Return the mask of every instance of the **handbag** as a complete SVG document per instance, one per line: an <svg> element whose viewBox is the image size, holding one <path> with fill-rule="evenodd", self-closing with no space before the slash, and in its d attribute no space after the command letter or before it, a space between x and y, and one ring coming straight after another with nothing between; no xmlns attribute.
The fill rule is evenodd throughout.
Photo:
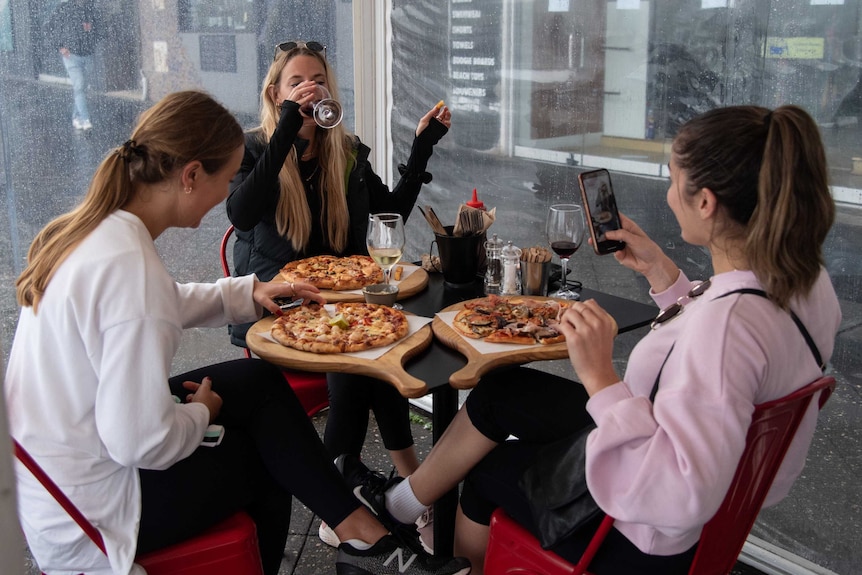
<svg viewBox="0 0 862 575"><path fill-rule="evenodd" d="M602 513L589 492L586 481L586 439L596 426L592 423L573 434L543 446L539 450L533 464L522 473L519 485L526 495L542 548L548 549L572 534ZM821 370L826 371L820 354L807 330L794 312L790 310L790 315L805 340ZM649 397L651 404L655 400L662 371L674 346L672 345L660 368ZM722 294L719 298L735 293L752 294L769 298L763 290L743 288Z"/></svg>
<svg viewBox="0 0 862 575"><path fill-rule="evenodd" d="M542 446L538 451L534 463L523 472L519 485L526 495L542 548L549 549L603 513L596 503L589 491L586 480L586 442L589 435L596 427L595 423L591 423L572 434ZM649 398L652 403L658 390L661 372L672 350L672 346L660 369Z"/></svg>
<svg viewBox="0 0 862 575"><path fill-rule="evenodd" d="M544 550L550 548L602 513L588 490L586 479L586 441L589 434L597 426L593 423L570 435L540 448L535 461L523 474L520 481L520 487L526 493L533 519L538 531L538 538Z"/></svg>

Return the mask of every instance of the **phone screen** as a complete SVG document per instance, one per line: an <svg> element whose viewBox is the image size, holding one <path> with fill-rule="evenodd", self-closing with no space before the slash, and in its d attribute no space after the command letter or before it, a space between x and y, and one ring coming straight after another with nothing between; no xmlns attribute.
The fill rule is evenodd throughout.
<svg viewBox="0 0 862 575"><path fill-rule="evenodd" d="M607 231L621 229L622 226L609 173L603 169L582 173L578 177L583 203L590 228L590 232L593 246L596 253L602 255L617 251L625 247L625 242L607 239L605 235Z"/></svg>

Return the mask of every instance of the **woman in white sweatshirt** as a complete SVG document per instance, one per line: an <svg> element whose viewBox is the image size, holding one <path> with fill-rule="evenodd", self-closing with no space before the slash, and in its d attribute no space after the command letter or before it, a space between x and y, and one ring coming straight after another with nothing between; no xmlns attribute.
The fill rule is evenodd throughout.
<svg viewBox="0 0 862 575"><path fill-rule="evenodd" d="M292 495L297 497L334 528L342 542L337 561L338 573L372 573L392 554L409 554L355 498L332 463L315 430L277 368L258 360L236 360L170 378L170 368L184 328L247 322L261 316L263 307L278 315L273 296L295 296L323 302L316 289L308 284L263 283L253 275L197 284L178 284L170 277L155 249L154 240L169 227L196 227L209 210L224 200L243 157L243 131L228 111L204 93L192 91L171 94L143 114L130 139L104 158L81 205L48 224L35 238L28 255L28 265L17 281L17 299L22 308L5 378L11 431L98 530L106 541L106 558L24 467L17 468L21 521L31 550L41 569L50 574L142 573L133 562L136 554L162 548L187 538L243 508L255 519L265 573L277 574L288 533ZM463 561L422 556L412 562L417 572L468 573ZM218 447L200 446L209 424L223 425L225 433Z"/></svg>

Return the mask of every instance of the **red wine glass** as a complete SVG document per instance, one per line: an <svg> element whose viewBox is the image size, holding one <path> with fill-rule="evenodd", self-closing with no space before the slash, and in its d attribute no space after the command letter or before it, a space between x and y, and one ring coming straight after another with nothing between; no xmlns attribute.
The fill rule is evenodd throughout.
<svg viewBox="0 0 862 575"><path fill-rule="evenodd" d="M552 250L560 257L562 269L561 274L560 289L550 296L556 298L574 300L579 300L579 294L568 287L567 275L568 260L579 248L583 240L585 229L585 223L582 209L579 205L571 204L557 204L550 207L547 220L546 231L549 244Z"/></svg>

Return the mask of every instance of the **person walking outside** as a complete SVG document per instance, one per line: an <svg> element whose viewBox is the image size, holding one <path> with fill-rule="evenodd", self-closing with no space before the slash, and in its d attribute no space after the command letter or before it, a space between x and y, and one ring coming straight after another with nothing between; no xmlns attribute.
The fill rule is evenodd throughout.
<svg viewBox="0 0 862 575"><path fill-rule="evenodd" d="M69 0L60 3L50 19L48 28L50 44L59 51L65 68L72 83L74 106L72 125L77 130L88 131L92 128L86 95L89 77L92 71L95 48L100 36L100 28L96 22L94 6L92 0Z"/></svg>

